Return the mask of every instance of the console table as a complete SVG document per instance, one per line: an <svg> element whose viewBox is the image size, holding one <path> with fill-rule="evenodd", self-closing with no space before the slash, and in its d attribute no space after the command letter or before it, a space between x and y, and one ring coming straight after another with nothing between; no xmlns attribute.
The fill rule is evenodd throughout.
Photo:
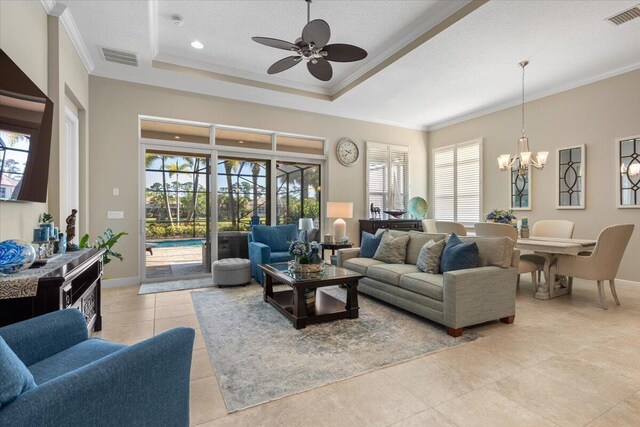
<svg viewBox="0 0 640 427"><path fill-rule="evenodd" d="M90 249L68 253L51 259L47 265L4 277L0 277L0 290L2 290L0 301L0 326L4 326L54 311L67 308L77 308L84 314L89 332L102 330L101 301L101 280L103 273L103 259L104 249ZM15 292L15 296L11 296L11 292Z"/></svg>
<svg viewBox="0 0 640 427"><path fill-rule="evenodd" d="M360 230L360 237L363 231L373 234L379 229L386 229L408 231L412 230L419 231L423 231L422 225L422 221L418 219L365 219L359 220Z"/></svg>

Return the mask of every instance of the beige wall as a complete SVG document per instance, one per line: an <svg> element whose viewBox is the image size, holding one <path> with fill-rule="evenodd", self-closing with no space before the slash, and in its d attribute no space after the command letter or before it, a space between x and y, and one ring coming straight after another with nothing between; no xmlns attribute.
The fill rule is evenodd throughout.
<svg viewBox="0 0 640 427"><path fill-rule="evenodd" d="M517 217L528 216L531 222L542 219L567 219L576 222L575 238L595 238L603 227L617 223L632 223L637 226L619 271L619 278L640 282L640 264L636 261L640 255L640 209L616 209L615 171L615 139L640 134L640 69L628 73L530 102L526 106L527 132L533 152L550 151L548 165L544 170L533 170L532 175L533 197L531 211L517 213ZM514 153L520 130L520 110L518 106L429 132L430 150L443 146L480 137L484 138L484 165L483 209L485 213L494 208L509 208L508 174L498 170L496 157L501 153ZM586 186L586 210L559 210L555 208L555 169L557 165L556 148L563 147L585 143L587 161Z"/></svg>
<svg viewBox="0 0 640 427"><path fill-rule="evenodd" d="M48 56L47 35L47 16L39 1L28 2L8 1L2 0L0 4L0 46L43 92L48 92L48 81L47 60ZM22 239L30 242L33 236L32 230L37 224L39 214L47 210L47 203L7 202L0 201L0 241L12 238Z"/></svg>
<svg viewBox="0 0 640 427"><path fill-rule="evenodd" d="M330 160L327 172L330 176L328 194L329 200L354 202L354 218L348 221L349 238L358 239L358 218L365 218L365 140L410 146L411 195L426 196L426 132L291 110L129 83L91 76L90 81L90 136L91 142L90 165L91 172L90 211L92 236L109 227L131 233L118 244L125 258L125 263L113 262L107 266L107 275L113 279L139 276L138 267L138 201L140 197L137 184L139 170L138 151L138 115L141 114L297 133L328 138ZM339 138L348 136L356 140L362 153L360 159L354 167L349 168L339 165L335 157L335 147ZM107 210L124 210L125 220L106 220ZM120 188L120 197L112 196L112 187Z"/></svg>
<svg viewBox="0 0 640 427"><path fill-rule="evenodd" d="M86 156L88 135L87 118L87 110L89 99L88 75L65 30L57 17L47 16L39 1L0 1L0 46L47 95L54 102L54 113L47 203L11 202L0 202L0 240L15 238L31 241L33 228L37 225L39 215L46 211L52 213L55 221L64 229L63 223L67 213L60 211L59 198L66 196L60 183L65 182L67 165L64 159L66 155L64 124L64 109L65 99L69 99L75 106L81 121L80 128L81 156ZM81 211L88 212L88 198L81 195ZM81 160L81 170L86 170L86 157L83 165ZM81 182L84 177L81 172Z"/></svg>

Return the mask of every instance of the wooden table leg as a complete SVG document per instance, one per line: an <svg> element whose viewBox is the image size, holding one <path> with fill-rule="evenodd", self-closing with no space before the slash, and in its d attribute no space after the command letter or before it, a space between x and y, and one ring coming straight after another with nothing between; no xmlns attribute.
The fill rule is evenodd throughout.
<svg viewBox="0 0 640 427"><path fill-rule="evenodd" d="M266 303L268 301L267 297L273 297L273 282L272 278L269 274L263 273L263 298Z"/></svg>
<svg viewBox="0 0 640 427"><path fill-rule="evenodd" d="M294 316L293 324L296 329L302 329L306 327L306 316L307 318L306 307L305 294L304 290L299 289L294 287L293 292L293 318Z"/></svg>
<svg viewBox="0 0 640 427"><path fill-rule="evenodd" d="M357 287L358 281L355 282L347 283L347 294L346 309L349 313L349 317L352 319L358 318L359 314L358 296L357 291Z"/></svg>

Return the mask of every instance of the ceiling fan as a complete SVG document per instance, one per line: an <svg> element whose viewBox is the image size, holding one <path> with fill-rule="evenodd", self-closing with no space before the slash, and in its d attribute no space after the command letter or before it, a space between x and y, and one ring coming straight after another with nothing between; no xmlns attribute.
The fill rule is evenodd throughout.
<svg viewBox="0 0 640 427"><path fill-rule="evenodd" d="M307 4L307 23L302 31L302 36L293 43L277 39L265 37L252 37L253 41L267 46L290 51L295 54L278 61L271 65L267 71L268 74L275 74L286 70L305 60L309 71L315 78L324 81L329 81L333 74L332 65L327 61L342 62L352 62L362 60L368 55L364 49L348 44L327 44L331 34L329 25L325 21L320 19L310 20L310 5L313 0L305 0Z"/></svg>

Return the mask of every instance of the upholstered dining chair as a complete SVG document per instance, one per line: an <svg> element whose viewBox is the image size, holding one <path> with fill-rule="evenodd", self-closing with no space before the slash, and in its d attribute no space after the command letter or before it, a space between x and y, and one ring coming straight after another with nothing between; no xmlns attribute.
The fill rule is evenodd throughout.
<svg viewBox="0 0 640 427"><path fill-rule="evenodd" d="M449 221L436 221L436 229L438 233L443 233L450 234L454 233L460 236L466 236L467 232L465 226L461 223Z"/></svg>
<svg viewBox="0 0 640 427"><path fill-rule="evenodd" d="M594 250L588 255L558 255L557 262L551 269L551 278L555 284L556 276L565 276L570 277L569 286L571 291L573 283L573 278L578 278L597 281L600 304L603 309L607 309L604 288L604 281L608 280L615 303L620 305L615 286L615 278L626 248L634 229L634 224L619 224L604 228L599 235ZM553 286L551 286L551 297L553 297Z"/></svg>
<svg viewBox="0 0 640 427"><path fill-rule="evenodd" d="M518 233L516 228L509 224L493 223L486 222L484 223L478 223L474 224L476 236L503 236L511 238L515 243L518 238ZM536 278L537 266L534 262L522 259L521 256L519 263L517 282L517 286L519 286L521 274L531 273L534 295L537 291L538 283L538 279Z"/></svg>
<svg viewBox="0 0 640 427"><path fill-rule="evenodd" d="M423 232L430 233L437 233L436 223L436 219L423 219L422 222Z"/></svg>
<svg viewBox="0 0 640 427"><path fill-rule="evenodd" d="M569 239L573 237L575 223L567 220L541 220L534 223L530 232L530 236L535 237L565 238ZM544 269L544 264L545 260L542 256L534 254L523 254L520 258L535 263L538 268L538 281L540 281L542 272Z"/></svg>

